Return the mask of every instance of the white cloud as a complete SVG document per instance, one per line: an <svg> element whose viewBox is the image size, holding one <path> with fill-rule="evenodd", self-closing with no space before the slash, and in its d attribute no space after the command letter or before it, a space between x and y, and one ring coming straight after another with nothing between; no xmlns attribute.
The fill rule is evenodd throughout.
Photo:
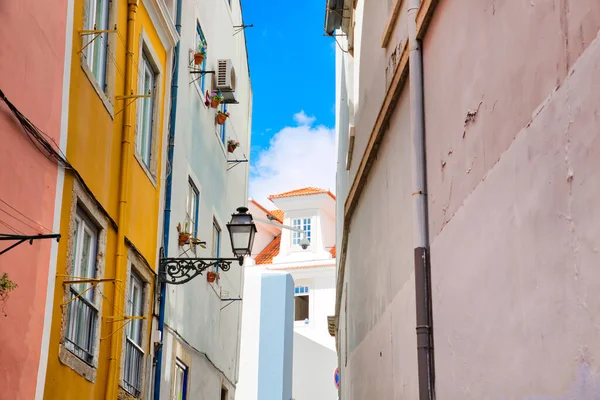
<svg viewBox="0 0 600 400"><path fill-rule="evenodd" d="M297 124L303 126L307 125L309 126L313 124L315 122L316 118L313 116L307 116L303 109L299 112L293 115L293 117Z"/></svg>
<svg viewBox="0 0 600 400"><path fill-rule="evenodd" d="M314 127L310 126L315 122L315 117L309 117L302 111L293 116L299 126L285 127L274 135L268 148L260 152L251 169L250 186L250 196L268 209L274 205L266 198L270 195L309 186L329 189L335 194L336 155L337 156L334 130L321 125Z"/></svg>

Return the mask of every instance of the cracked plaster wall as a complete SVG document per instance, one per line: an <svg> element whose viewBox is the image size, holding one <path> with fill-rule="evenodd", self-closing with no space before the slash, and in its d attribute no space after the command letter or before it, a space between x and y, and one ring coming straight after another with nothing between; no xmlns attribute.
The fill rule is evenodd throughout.
<svg viewBox="0 0 600 400"><path fill-rule="evenodd" d="M431 212L433 300L437 399L526 399L531 400L600 399L599 362L600 310L598 256L600 245L599 185L600 136L598 132L600 105L600 38L594 39L600 20L600 3L594 1L566 2L541 1L512 3L496 1L467 6L464 0L440 3L425 45L429 187ZM461 29L464 48L453 56L458 62L441 64L435 61L448 54L442 48L450 22ZM467 108L475 109L480 101L484 101L474 120L468 121L464 140L463 126ZM450 83L440 80L448 74L460 75ZM475 37L467 32L477 29L483 33ZM464 15L451 12L457 6Z"/></svg>
<svg viewBox="0 0 600 400"><path fill-rule="evenodd" d="M524 1L488 0L475 1L454 0L439 2L424 40L423 48L428 167L428 188L430 204L430 224L432 237L439 233L511 144L520 130L530 122L539 106L563 80L584 49L594 40L600 26L600 3L596 0L530 0ZM469 117L469 112L476 111L476 115Z"/></svg>

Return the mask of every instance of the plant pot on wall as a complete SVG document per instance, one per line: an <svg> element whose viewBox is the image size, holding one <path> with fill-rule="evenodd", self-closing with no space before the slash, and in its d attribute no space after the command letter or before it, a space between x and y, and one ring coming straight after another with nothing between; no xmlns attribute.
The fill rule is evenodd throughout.
<svg viewBox="0 0 600 400"><path fill-rule="evenodd" d="M207 275L207 281L210 283L214 282L219 276L219 274L215 272L208 272Z"/></svg>
<svg viewBox="0 0 600 400"><path fill-rule="evenodd" d="M194 63L195 65L199 65L203 63L205 56L203 53L195 53L194 56Z"/></svg>
<svg viewBox="0 0 600 400"><path fill-rule="evenodd" d="M218 99L213 97L212 99L211 97L211 108L215 108L216 109L219 105L221 101Z"/></svg>
<svg viewBox="0 0 600 400"><path fill-rule="evenodd" d="M180 247L185 245L185 244L189 243L190 237L191 235L188 233L179 233L179 240L178 238L179 245Z"/></svg>
<svg viewBox="0 0 600 400"><path fill-rule="evenodd" d="M225 122L228 116L227 114L219 112L216 117L217 121L217 122L219 125L223 125Z"/></svg>
<svg viewBox="0 0 600 400"><path fill-rule="evenodd" d="M229 145L228 144L227 149L229 153L234 153L234 152L236 148L236 146L234 145Z"/></svg>

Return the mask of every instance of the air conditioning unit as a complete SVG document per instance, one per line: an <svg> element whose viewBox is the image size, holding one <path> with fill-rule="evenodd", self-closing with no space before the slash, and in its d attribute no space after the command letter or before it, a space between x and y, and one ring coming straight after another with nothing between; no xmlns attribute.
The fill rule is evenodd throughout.
<svg viewBox="0 0 600 400"><path fill-rule="evenodd" d="M216 88L223 96L223 103L228 104L237 103L235 94L236 84L236 77L234 68L231 60L227 59L220 59L217 61L216 82Z"/></svg>

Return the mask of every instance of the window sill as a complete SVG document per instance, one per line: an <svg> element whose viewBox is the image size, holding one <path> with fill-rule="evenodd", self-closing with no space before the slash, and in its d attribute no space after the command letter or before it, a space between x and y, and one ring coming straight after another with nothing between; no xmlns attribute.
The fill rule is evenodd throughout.
<svg viewBox="0 0 600 400"><path fill-rule="evenodd" d="M67 366L90 382L94 384L96 380L97 368L93 367L86 363L70 351L61 343L59 346L59 359L61 363Z"/></svg>
<svg viewBox="0 0 600 400"><path fill-rule="evenodd" d="M135 158L140 166L143 170L154 187L156 188L156 180L153 174L152 173L141 158L137 151L134 150L134 154Z"/></svg>
<svg viewBox="0 0 600 400"><path fill-rule="evenodd" d="M114 106L111 102L107 95L102 89L99 85L96 79L88 65L83 54L80 57L80 64L83 71L92 86L108 112L112 120L114 120Z"/></svg>

